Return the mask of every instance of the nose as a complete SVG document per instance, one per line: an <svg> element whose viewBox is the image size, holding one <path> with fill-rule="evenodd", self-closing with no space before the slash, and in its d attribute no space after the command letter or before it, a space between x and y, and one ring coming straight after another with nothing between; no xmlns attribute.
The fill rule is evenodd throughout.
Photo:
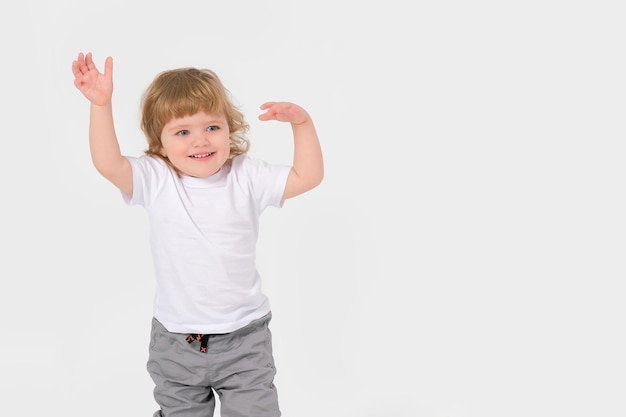
<svg viewBox="0 0 626 417"><path fill-rule="evenodd" d="M203 146L210 143L208 132L200 132L194 136L194 139L193 144L196 146Z"/></svg>

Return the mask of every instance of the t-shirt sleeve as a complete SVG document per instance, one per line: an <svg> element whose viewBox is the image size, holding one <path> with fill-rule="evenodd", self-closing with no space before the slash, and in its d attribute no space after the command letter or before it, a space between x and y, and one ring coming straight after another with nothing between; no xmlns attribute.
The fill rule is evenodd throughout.
<svg viewBox="0 0 626 417"><path fill-rule="evenodd" d="M276 164L272 164L262 160L253 158L246 155L239 161L235 161L242 163L244 169L249 178L260 212L269 206L282 207L284 202L282 197L286 186L287 178L291 169L289 165Z"/></svg>
<svg viewBox="0 0 626 417"><path fill-rule="evenodd" d="M149 207L154 190L158 189L158 184L168 171L167 165L162 161L156 158L145 155L138 157L127 157L131 165L133 176L133 191L132 195L122 193L123 200L129 205L140 205L145 207Z"/></svg>

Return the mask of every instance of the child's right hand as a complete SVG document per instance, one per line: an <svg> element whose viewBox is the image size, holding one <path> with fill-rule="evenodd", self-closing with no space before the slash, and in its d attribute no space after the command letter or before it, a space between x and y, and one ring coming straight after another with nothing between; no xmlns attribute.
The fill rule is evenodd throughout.
<svg viewBox="0 0 626 417"><path fill-rule="evenodd" d="M100 73L95 66L91 53L84 54L79 52L78 59L72 62L72 70L75 77L74 84L81 92L92 104L102 106L110 103L113 89L112 76L112 70L113 62L111 57L106 58L105 63L104 74Z"/></svg>

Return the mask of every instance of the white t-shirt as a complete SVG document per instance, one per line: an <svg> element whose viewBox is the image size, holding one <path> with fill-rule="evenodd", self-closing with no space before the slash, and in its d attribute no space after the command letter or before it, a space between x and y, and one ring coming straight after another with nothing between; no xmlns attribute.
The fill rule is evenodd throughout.
<svg viewBox="0 0 626 417"><path fill-rule="evenodd" d="M216 334L234 331L270 312L268 297L262 293L260 277L256 267L255 257L259 226L259 216L267 206L283 207L282 197L290 167L285 165L275 165L244 155L236 157L215 174L206 178L179 176L162 159L143 155L139 157L129 157L133 173L133 196L123 195L129 205L141 205L148 211L150 226L150 240L156 276L156 289L154 303L154 315L170 332Z"/></svg>

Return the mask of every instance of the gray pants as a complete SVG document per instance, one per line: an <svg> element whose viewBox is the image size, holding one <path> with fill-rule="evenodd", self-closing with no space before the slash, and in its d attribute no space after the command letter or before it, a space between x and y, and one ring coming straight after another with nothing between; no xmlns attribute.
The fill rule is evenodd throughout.
<svg viewBox="0 0 626 417"><path fill-rule="evenodd" d="M219 395L221 417L279 417L281 413L278 406L277 393L273 380L276 373L272 351L271 333L268 326L271 319L271 312L269 314L232 333L211 335L205 337L202 344L207 346L202 350L200 340L187 341L189 335L168 332L158 320L153 319L147 369L155 384L154 397L160 408L152 417L213 417L215 406L214 391Z"/></svg>

